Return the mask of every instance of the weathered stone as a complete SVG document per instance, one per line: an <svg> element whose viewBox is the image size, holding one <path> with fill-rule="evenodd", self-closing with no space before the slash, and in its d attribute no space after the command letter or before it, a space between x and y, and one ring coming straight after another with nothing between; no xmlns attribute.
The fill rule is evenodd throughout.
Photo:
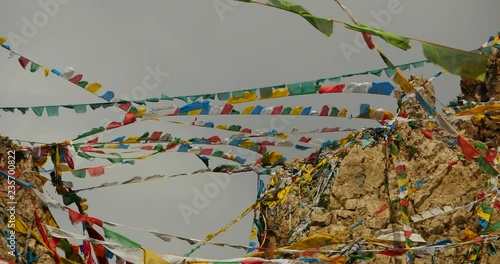
<svg viewBox="0 0 500 264"><path fill-rule="evenodd" d="M311 226L316 226L323 227L331 224L332 216L333 215L329 212L327 212L322 208L320 208L316 207L315 209L314 207L311 216Z"/></svg>

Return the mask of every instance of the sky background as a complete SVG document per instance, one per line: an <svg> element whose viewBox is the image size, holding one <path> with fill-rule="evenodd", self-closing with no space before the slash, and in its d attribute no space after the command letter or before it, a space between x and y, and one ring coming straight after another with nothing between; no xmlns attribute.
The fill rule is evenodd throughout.
<svg viewBox="0 0 500 264"><path fill-rule="evenodd" d="M333 38L327 38L298 16L281 10L227 0L127 1L7 1L0 10L0 35L9 38L16 35L27 39L15 50L44 66L61 70L70 65L89 82L100 82L105 90L114 90L116 97L138 100L163 94L171 96L223 92L318 79L386 67L376 53L363 46L356 47L355 33L335 24ZM109 188L80 193L89 201L89 215L110 221L165 233L202 239L227 224L256 199L256 177L254 173L232 175L228 186L221 189L197 215L186 222L178 209L181 203L192 207L195 190L201 190L215 181L206 174ZM466 50L476 49L498 30L500 1L432 0L372 0L343 2L360 22L377 22L384 30ZM2 49L0 63L1 91L0 106L4 107L103 102L99 98L52 74L47 79L41 72L33 73L22 69L17 61L7 59L8 53ZM109 108L78 114L68 109L61 109L59 117L36 117L31 111L25 114L0 112L0 134L11 138L47 142L59 142L72 139L91 128L122 120L123 113ZM166 153L131 165L117 166L106 171L106 175L96 178L77 179L69 174L63 179L74 182L76 189L98 185L104 182L124 181L133 177L196 171L204 165L191 154ZM239 116L221 117L204 116L200 118L216 123L236 124L266 131L272 128L289 133L293 127L303 130L338 126L351 127L374 126L375 122L335 118L303 117L280 119L263 116L243 117ZM337 94L268 100L259 103L265 106L285 104L289 106L312 105L317 109L326 104L346 109L357 115L360 103L369 103L373 107L395 111L396 105L394 98L372 95ZM218 135L229 138L230 132L150 121L114 130L99 137L104 141L120 136L142 135L144 131L163 131L184 138ZM192 249L187 243L175 240L167 244L149 233L114 228L150 250L180 255ZM375 41L396 65L425 59L419 43L411 41L413 48L408 51L399 50L374 37ZM315 15L350 22L333 0L297 1ZM250 215L213 241L247 245L251 222ZM439 100L446 103L459 93L459 76L444 75L433 82ZM155 88L142 95L133 91L147 74L146 67L157 67L170 74ZM243 250L206 246L195 252L195 256L220 259L245 255ZM56 8L43 26L35 26L35 32L28 32L24 27L45 12L41 4L47 2ZM357 82L388 81L386 76L379 77L373 75L344 78L342 83ZM60 226L69 231L80 233L80 227L72 227L66 214L54 212ZM441 69L427 64L424 68L403 72L430 77ZM342 46L355 47L359 52L347 57L341 50ZM286 152L287 156L307 156L310 152L279 150ZM314 135L323 139L332 139L346 133ZM169 120L192 122L194 117L173 117ZM385 14L394 9L398 11L380 21L377 14ZM250 160L257 158L245 151L239 153ZM154 108L170 104L163 101L147 107ZM79 167L100 165L96 163L81 162ZM212 166L229 162L212 159ZM55 194L48 183L45 189L50 194ZM184 104L180 101L173 101L178 107ZM226 9L223 13L215 7Z"/></svg>

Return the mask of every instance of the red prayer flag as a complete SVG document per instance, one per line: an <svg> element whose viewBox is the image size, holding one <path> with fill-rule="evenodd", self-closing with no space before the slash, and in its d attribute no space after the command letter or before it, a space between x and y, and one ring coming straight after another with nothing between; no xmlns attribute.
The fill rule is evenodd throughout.
<svg viewBox="0 0 500 264"><path fill-rule="evenodd" d="M93 139L88 141L87 143L97 143L98 141L98 137L97 137Z"/></svg>
<svg viewBox="0 0 500 264"><path fill-rule="evenodd" d="M430 131L426 129L422 128L421 130L425 137L429 139L432 139L433 136L431 131Z"/></svg>
<svg viewBox="0 0 500 264"><path fill-rule="evenodd" d="M82 80L83 76L82 74L78 74L74 76L67 80L75 84L77 84Z"/></svg>
<svg viewBox="0 0 500 264"><path fill-rule="evenodd" d="M394 256L398 256L403 254L407 252L408 250L409 249L405 249L401 248L402 249L387 250L381 251L376 254L380 254L393 257Z"/></svg>
<svg viewBox="0 0 500 264"><path fill-rule="evenodd" d="M121 125L123 124L115 121L111 122L106 128L106 130L109 130L123 126Z"/></svg>
<svg viewBox="0 0 500 264"><path fill-rule="evenodd" d="M329 86L324 86L320 88L318 92L321 94L326 93L341 93L345 87L345 84L337 84L339 85Z"/></svg>
<svg viewBox="0 0 500 264"><path fill-rule="evenodd" d="M153 148L153 146L149 145L151 146L142 146L141 149L144 150L152 150Z"/></svg>
<svg viewBox="0 0 500 264"><path fill-rule="evenodd" d="M133 105L130 103L123 103L125 104L120 104L119 107L121 109L124 111L128 111L128 109Z"/></svg>
<svg viewBox="0 0 500 264"><path fill-rule="evenodd" d="M271 114L272 115L280 115L283 109L283 106L275 106L272 111Z"/></svg>
<svg viewBox="0 0 500 264"><path fill-rule="evenodd" d="M90 176L95 177L100 176L104 174L104 166L98 166L100 167L87 168L87 172L88 172Z"/></svg>
<svg viewBox="0 0 500 264"><path fill-rule="evenodd" d="M162 134L162 132L158 131L156 131L152 133L148 141L158 141L160 138Z"/></svg>
<svg viewBox="0 0 500 264"><path fill-rule="evenodd" d="M320 115L321 116L328 116L329 112L330 109L328 105L324 105L321 110Z"/></svg>
<svg viewBox="0 0 500 264"><path fill-rule="evenodd" d="M245 133L252 133L252 130L249 128L244 128L240 130L240 132Z"/></svg>
<svg viewBox="0 0 500 264"><path fill-rule="evenodd" d="M387 209L388 209L388 205L387 204L383 204L374 214L376 216L378 215Z"/></svg>
<svg viewBox="0 0 500 264"><path fill-rule="evenodd" d="M134 114L129 112L130 113L126 113L124 118L123 123L125 125L133 123L136 121L136 118Z"/></svg>
<svg viewBox="0 0 500 264"><path fill-rule="evenodd" d="M211 155L213 150L212 148L205 148L201 150L200 155Z"/></svg>
<svg viewBox="0 0 500 264"><path fill-rule="evenodd" d="M362 35L366 43L370 50L373 50L375 47L374 43L372 42L371 35L368 34L363 32Z"/></svg>
<svg viewBox="0 0 500 264"><path fill-rule="evenodd" d="M459 160L455 160L455 161L450 162L447 167L448 168L450 168L455 165L459 162Z"/></svg>
<svg viewBox="0 0 500 264"><path fill-rule="evenodd" d="M313 138L303 136L299 139L299 142L307 143Z"/></svg>
<svg viewBox="0 0 500 264"><path fill-rule="evenodd" d="M234 107L230 104L226 104L220 114L231 114L231 112L233 108Z"/></svg>
<svg viewBox="0 0 500 264"><path fill-rule="evenodd" d="M486 151L484 160L485 159L488 163L493 164L498 155L498 151L495 149L491 148L487 150Z"/></svg>
<svg viewBox="0 0 500 264"><path fill-rule="evenodd" d="M478 156L479 156L479 154L477 150L471 145L460 135L459 134L457 142L460 147L461 147L462 151L465 156L467 160L471 160Z"/></svg>
<svg viewBox="0 0 500 264"><path fill-rule="evenodd" d="M403 173L405 172L405 166L403 165L397 165L395 171L396 169L396 174Z"/></svg>
<svg viewBox="0 0 500 264"><path fill-rule="evenodd" d="M26 69L27 64L30 62L29 59L25 58L26 57L21 56L18 60L23 69Z"/></svg>

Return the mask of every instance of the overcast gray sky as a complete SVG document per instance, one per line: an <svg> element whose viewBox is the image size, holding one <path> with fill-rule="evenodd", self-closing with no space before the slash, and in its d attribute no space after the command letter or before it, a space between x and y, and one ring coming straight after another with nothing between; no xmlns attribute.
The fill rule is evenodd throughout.
<svg viewBox="0 0 500 264"><path fill-rule="evenodd" d="M304 81L385 67L376 53L357 43L354 32L335 25L333 38L327 38L298 16L280 10L226 0L128 1L108 1L42 0L38 1L7 1L0 10L0 35L16 39L15 50L47 67L62 70L71 65L90 82L100 82L104 88L115 91L117 97L136 100L166 94L171 96L229 91ZM85 192L81 195L89 200L89 215L110 221L172 234L203 239L207 233L214 232L230 221L256 199L256 176L251 174L233 175L229 184L187 223L180 212L179 204L192 206L195 189L201 190L215 181L207 175L200 175ZM387 31L469 50L477 48L498 31L500 1L441 0L389 0L349 1L345 3L361 23L375 22ZM1 50L0 75L2 82L1 107L102 102L99 98L53 75L45 79L40 71L34 74L23 70L16 61L7 59L8 52ZM94 127L121 120L123 113L107 108L80 114L61 108L59 117L37 117L32 113L0 113L0 134L14 138L46 142L57 142L70 139ZM64 179L73 181L77 188L97 185L104 182L123 181L137 175L170 174L203 168L203 164L188 154L166 153L147 160L110 169L101 177L78 180L68 174ZM294 127L304 130L338 125L357 126L372 124L331 118L305 117L272 121L267 117L205 117L201 118L218 123L237 124L264 129L274 126L288 132ZM395 100L389 97L345 94L336 94L265 101L261 105L312 105L318 108L324 104L347 108L356 115L360 103L370 103L373 107L395 110ZM110 140L118 136L140 134L145 131L161 130L186 139L193 136L232 135L223 131L153 122L148 122L107 133L100 138ZM175 254L185 254L192 246L179 241L164 242L150 234L121 229L114 229L152 250ZM315 15L350 22L332 0L296 1ZM425 59L418 42L412 42L413 48L405 52L374 38L376 42L396 64ZM438 98L446 103L459 93L459 77L445 75L434 82ZM251 225L250 215L215 240L246 245ZM140 85L147 72L146 67L158 67L169 74L157 87L142 94L133 88ZM196 252L195 257L224 258L243 256L244 251L206 246ZM386 77L358 76L342 79L344 83L355 82L387 81ZM72 227L66 215L54 212L62 229L79 232L79 228ZM440 70L430 64L410 72L428 77ZM307 152L289 151L288 156L306 156ZM341 47L355 49L348 57ZM176 117L170 119L192 121L192 117ZM332 134L315 135L326 140ZM167 104L163 102L149 107L157 107ZM229 162L213 160L214 164ZM45 188L52 194L52 186ZM82 168L90 163L79 163ZM173 101L179 107L183 102Z"/></svg>

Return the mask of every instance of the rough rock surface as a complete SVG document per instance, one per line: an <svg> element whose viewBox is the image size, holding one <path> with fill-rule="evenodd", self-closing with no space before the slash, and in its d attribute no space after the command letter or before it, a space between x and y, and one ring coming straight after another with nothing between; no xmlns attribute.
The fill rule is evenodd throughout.
<svg viewBox="0 0 500 264"><path fill-rule="evenodd" d="M269 209L266 215L270 231L267 246L274 248L287 246L301 238L321 233L335 235L347 230L359 220L370 216L385 204L389 204L399 196L396 174L386 142L383 140L371 147L362 148L359 144L352 145L341 161L338 172L332 184L324 193L323 199L326 203L313 204L315 191L321 181L313 181L308 192L294 184L285 202ZM490 177L483 173L473 161L462 160L448 169L449 162L457 160L458 152L450 148L450 145L440 140L426 138L419 128L413 129L405 124L401 124L398 130L404 140L399 143L398 157L403 160L411 187L418 181L428 181L409 195L409 216L437 208L451 207L460 209L418 222L409 223L414 233L419 235L430 244L447 238L458 239L464 237L466 229L479 232L476 214L476 207L470 211L461 207L473 201L486 190L485 185ZM396 231L402 229L401 220L401 206L395 202L388 209L353 230L344 240L348 241L363 237L374 237L382 230ZM436 253L436 263L463 263L470 255L471 245ZM369 263L405 263L405 256L391 258L381 255L376 255ZM484 255L482 262L487 263L500 263L500 257ZM310 225L294 239L293 233L302 228L307 221ZM431 263L431 259L427 256L417 259L416 263ZM496 211L491 219L493 223L500 219ZM286 178L292 176L282 171L278 176ZM298 167L305 164L296 160L291 163ZM404 247L404 243L394 242L393 247ZM339 249L334 244L321 249ZM307 219L310 211L312 215ZM441 132L435 131L438 136Z"/></svg>
<svg viewBox="0 0 500 264"><path fill-rule="evenodd" d="M0 169L7 170L8 164L7 151L11 150L16 151L16 175L22 180L32 183L37 191L43 191L42 188L46 180L38 174L38 169L34 165L29 153L23 151L10 140L4 137L0 137ZM17 215L29 226L31 226L31 234L35 234L41 237L36 222L34 214L34 208L35 206L42 223L47 223L48 219L52 218L46 207L34 197L32 202L29 191L18 187L15 194L15 201L17 202L15 210ZM26 250L27 248L36 254L38 259L36 263L42 263L46 264L55 263L52 252L44 246L31 235L28 239L29 243L26 243L27 239L27 235L17 231L15 235L16 247L23 258L26 259ZM15 262L15 258L7 253L11 250L7 246L7 240L5 236L0 236L0 258ZM8 182L1 176L0 180L3 198L1 203L4 205L11 200L6 199L6 193L2 190L8 190ZM2 222L6 223L8 215L3 210L0 214ZM52 237L47 233L49 241L52 241Z"/></svg>

